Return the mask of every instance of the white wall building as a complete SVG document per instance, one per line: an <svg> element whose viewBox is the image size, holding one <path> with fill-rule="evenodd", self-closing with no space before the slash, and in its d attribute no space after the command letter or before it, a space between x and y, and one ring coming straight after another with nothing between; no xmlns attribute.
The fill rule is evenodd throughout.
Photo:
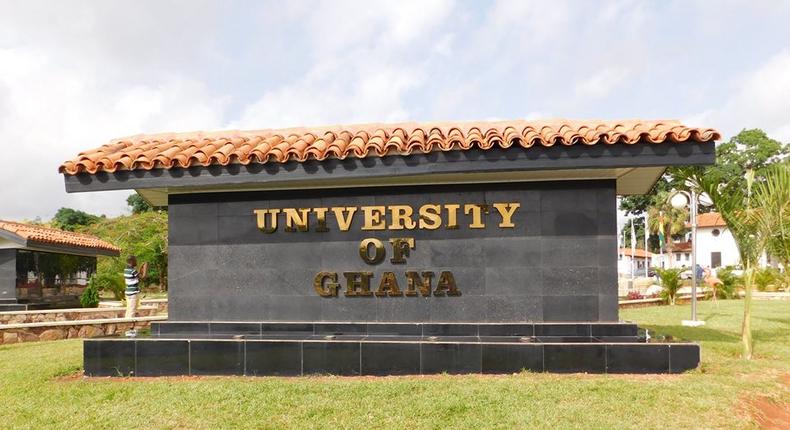
<svg viewBox="0 0 790 430"><path fill-rule="evenodd" d="M697 215L697 241L696 254L697 264L703 268L709 267L716 268L730 266L738 266L740 262L740 256L734 238L720 214L713 212ZM689 232L687 241L673 243L673 249L671 253L666 253L662 256L656 253L653 260L653 266L674 268L691 267L691 241ZM764 267L768 263L764 254L760 260L760 266Z"/></svg>
<svg viewBox="0 0 790 430"><path fill-rule="evenodd" d="M645 277L645 268L648 268L652 267L651 261L652 261L654 254L642 249L635 249L635 253L632 254L631 248L619 248L618 255L618 273L622 276L630 276L632 268L633 266L635 277Z"/></svg>
<svg viewBox="0 0 790 430"><path fill-rule="evenodd" d="M734 266L740 264L740 256L734 238L720 214L714 212L701 214L697 218L697 243L696 251L697 262L700 266L718 268L716 267Z"/></svg>

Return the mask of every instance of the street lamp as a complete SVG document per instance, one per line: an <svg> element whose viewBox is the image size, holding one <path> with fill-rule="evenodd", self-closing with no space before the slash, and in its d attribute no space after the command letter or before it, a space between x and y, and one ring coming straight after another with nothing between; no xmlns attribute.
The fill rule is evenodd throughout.
<svg viewBox="0 0 790 430"><path fill-rule="evenodd" d="M710 206L712 203L709 197L703 193L699 195L695 192L693 187L689 187L691 191L675 191L670 197L670 203L675 209L690 208L690 221L692 233L691 242L692 289L691 294L691 303L692 313L691 320L683 320L681 325L694 327L704 325L705 321L697 320L697 273L696 254L697 238L696 234L698 205Z"/></svg>

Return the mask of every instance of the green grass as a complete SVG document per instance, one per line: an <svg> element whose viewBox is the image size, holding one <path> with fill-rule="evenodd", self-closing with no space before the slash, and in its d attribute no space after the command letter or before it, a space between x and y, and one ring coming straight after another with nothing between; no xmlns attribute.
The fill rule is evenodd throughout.
<svg viewBox="0 0 790 430"><path fill-rule="evenodd" d="M456 376L363 378L321 377L287 378L253 378L227 377L135 379L81 378L82 342L73 340L0 346L0 425L4 428L323 428L608 428L755 428L743 406L745 399L764 395L777 402L790 401L787 384L790 360L790 302L754 302L755 361L740 361L739 331L742 301L721 301L718 308L707 302L700 304L700 316L708 322L703 328L679 327L680 320L688 318L689 306L641 308L622 311L622 316L654 331L702 342L703 363L700 369L683 375L581 375L523 374L499 376Z"/></svg>

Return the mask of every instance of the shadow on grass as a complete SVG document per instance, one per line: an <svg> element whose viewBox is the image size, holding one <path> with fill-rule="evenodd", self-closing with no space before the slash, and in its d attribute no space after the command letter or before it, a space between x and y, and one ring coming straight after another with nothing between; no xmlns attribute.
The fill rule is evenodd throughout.
<svg viewBox="0 0 790 430"><path fill-rule="evenodd" d="M740 336L732 333L703 327L687 327L672 325L649 325L645 324L643 327L648 329L653 332L652 336L654 337L662 335L667 336L672 336L675 340L706 341L732 343L740 342Z"/></svg>

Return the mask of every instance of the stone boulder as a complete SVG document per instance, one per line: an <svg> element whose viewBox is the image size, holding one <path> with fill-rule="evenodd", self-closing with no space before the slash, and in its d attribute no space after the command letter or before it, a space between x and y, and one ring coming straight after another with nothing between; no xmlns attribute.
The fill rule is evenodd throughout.
<svg viewBox="0 0 790 430"><path fill-rule="evenodd" d="M43 341L50 340L58 340L66 338L67 336L66 330L59 328L50 329L46 330L39 335L39 340Z"/></svg>

